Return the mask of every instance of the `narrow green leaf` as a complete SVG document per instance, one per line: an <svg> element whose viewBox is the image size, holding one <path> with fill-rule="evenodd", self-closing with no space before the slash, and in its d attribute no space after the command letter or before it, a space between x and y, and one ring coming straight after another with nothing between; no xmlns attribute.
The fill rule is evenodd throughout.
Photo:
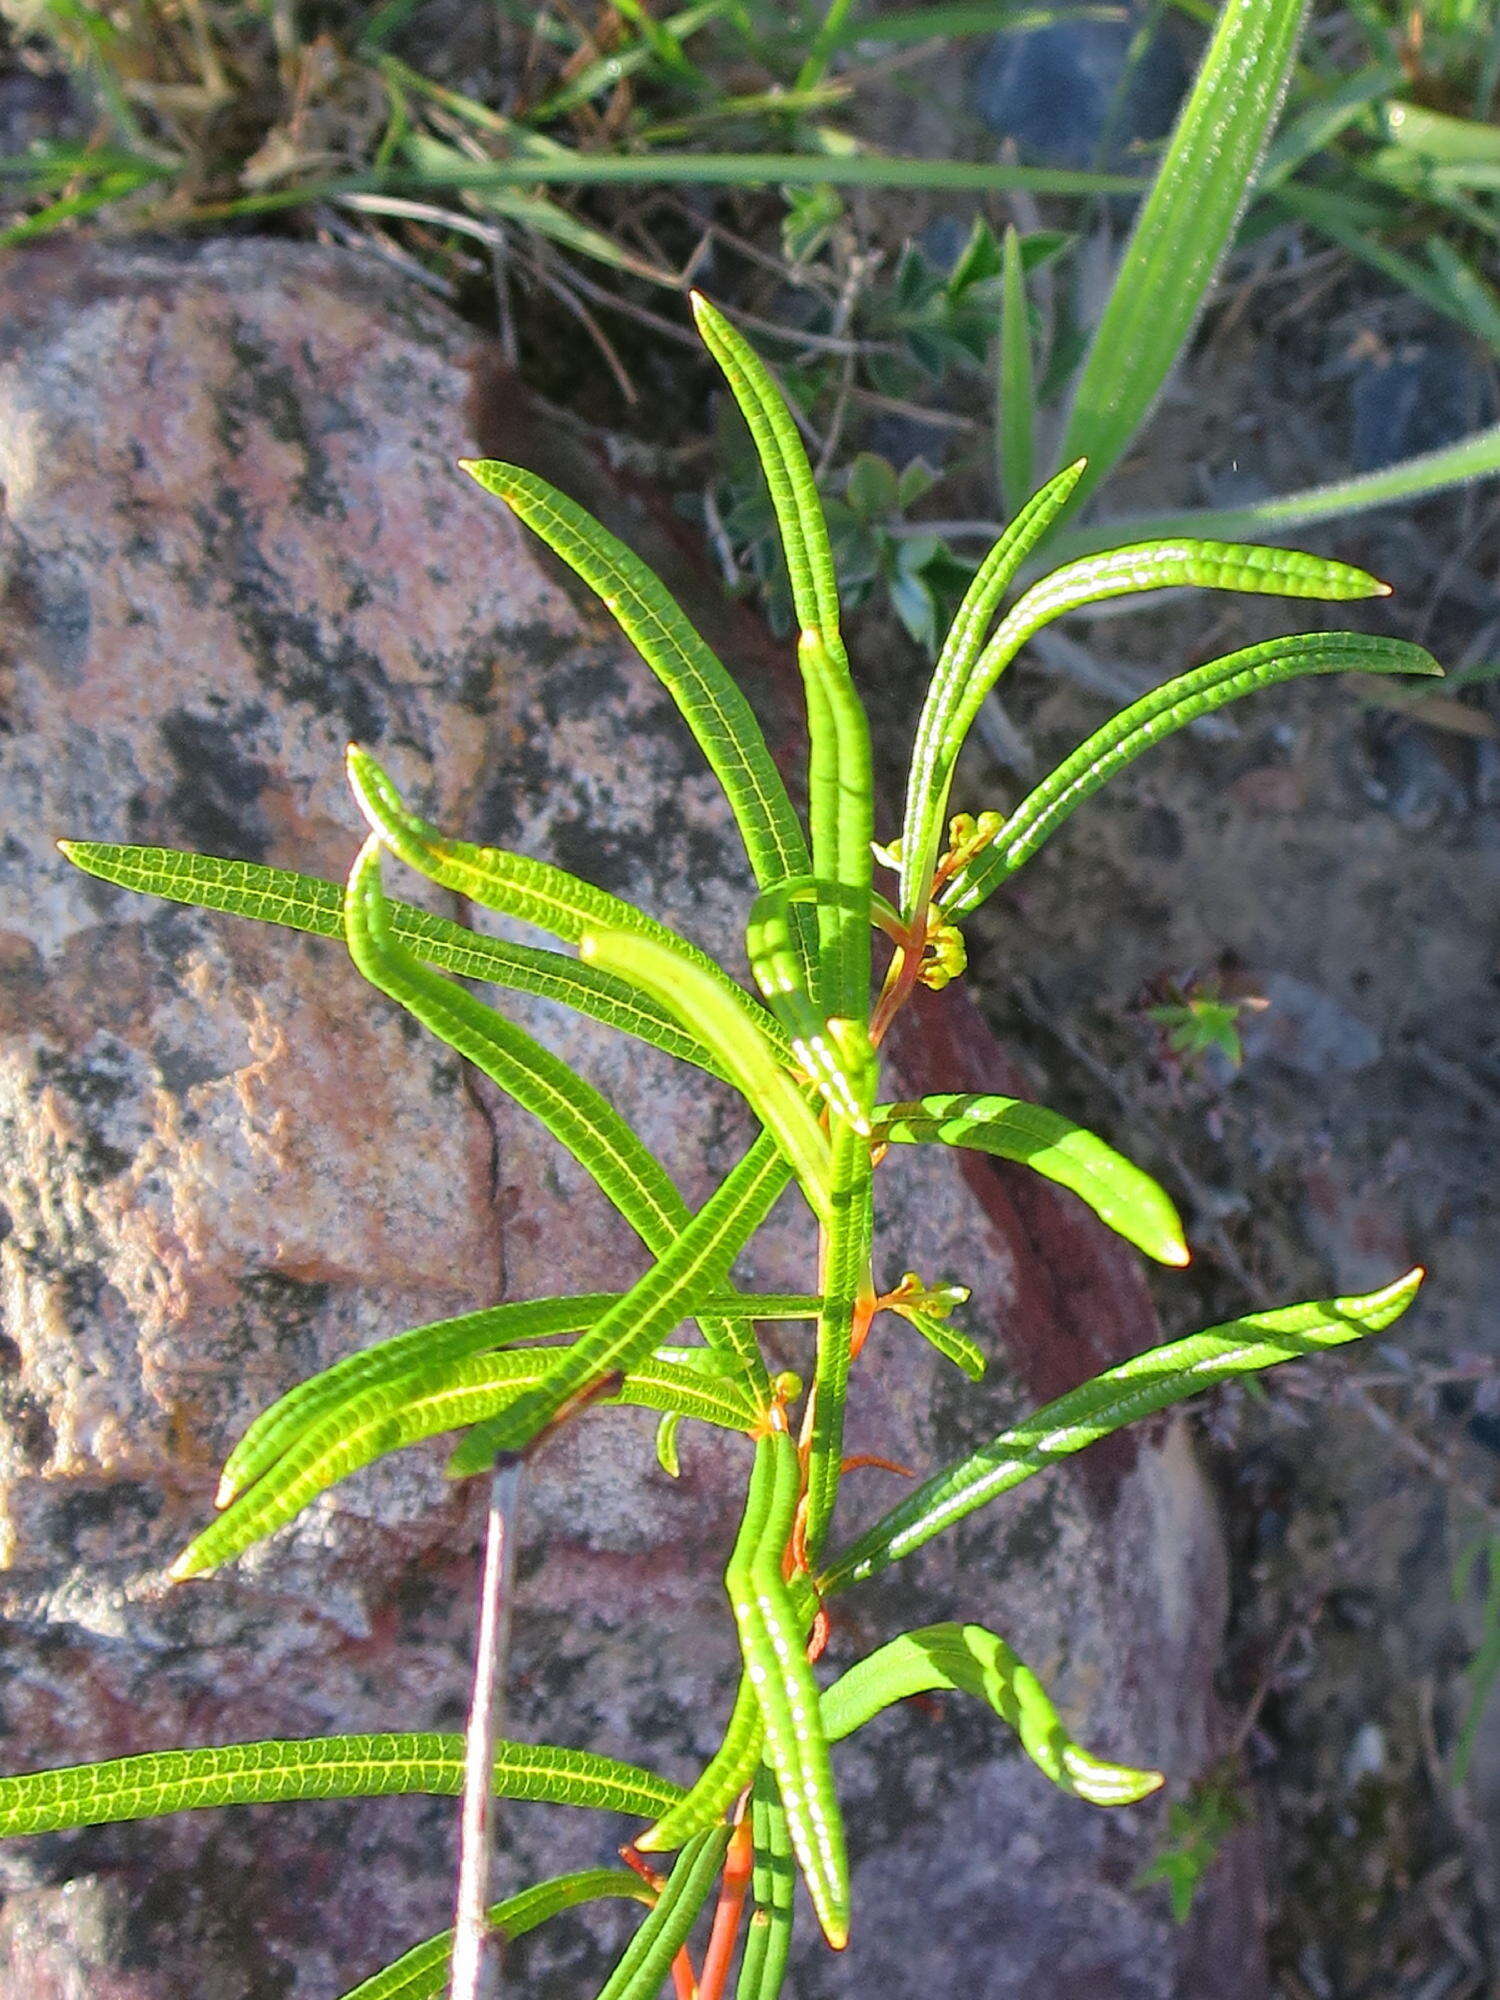
<svg viewBox="0 0 1500 2000"><path fill-rule="evenodd" d="M792 1932L795 1904L795 1872L785 1814L773 1774L763 1765L755 1778L751 1801L754 1861L752 1880L753 1907L745 1942L735 2000L778 2000L784 1979Z"/></svg>
<svg viewBox="0 0 1500 2000"><path fill-rule="evenodd" d="M838 644L840 622L836 575L824 515L802 442L783 398L753 348L702 294L692 294L692 307L700 336L722 370L746 422L769 487L787 562L794 606L800 630L817 632L828 643Z"/></svg>
<svg viewBox="0 0 1500 2000"><path fill-rule="evenodd" d="M655 1440L655 1452L659 1466L673 1480L680 1478L680 1462L678 1444L678 1434L681 1419L677 1412L663 1414L658 1425Z"/></svg>
<svg viewBox="0 0 1500 2000"><path fill-rule="evenodd" d="M467 203L474 208L497 215L514 224L530 229L580 256L636 276L650 276L656 268L625 250L613 236L583 221L540 190L497 186L467 190ZM404 158L425 180L438 181L469 166L469 156L421 131L410 133L401 149Z"/></svg>
<svg viewBox="0 0 1500 2000"><path fill-rule="evenodd" d="M782 1570L802 1485L796 1442L781 1428L759 1439L745 1515L725 1577L747 1672L759 1701L765 1730L767 1759L775 1775L792 1843L825 1935L834 1950L847 1943L849 1914L848 1870L842 1825L819 1707L819 1694L805 1652L807 1626Z"/></svg>
<svg viewBox="0 0 1500 2000"><path fill-rule="evenodd" d="M942 1094L875 1109L874 1143L940 1143L977 1149L1023 1163L1078 1195L1109 1226L1158 1262L1179 1267L1190 1261L1180 1219L1167 1193L1149 1176L1091 1132L1053 1110L1012 1098L985 1094Z"/></svg>
<svg viewBox="0 0 1500 2000"><path fill-rule="evenodd" d="M786 1184L788 1171L771 1137L763 1134L647 1273L593 1327L556 1360L542 1382L496 1419L475 1428L453 1454L448 1470L452 1477L485 1470L499 1451L521 1449L558 1417L568 1403L616 1372L628 1373L641 1364L685 1313L693 1310L695 1295L717 1290L738 1252L753 1234Z"/></svg>
<svg viewBox="0 0 1500 2000"><path fill-rule="evenodd" d="M1025 273L1017 231L1010 225L1004 236L1002 304L997 359L996 391L997 397L996 432L1000 455L1000 488L1006 512L1018 516L1034 486L1033 453L1034 389L1030 325Z"/></svg>
<svg viewBox="0 0 1500 2000"><path fill-rule="evenodd" d="M809 727L809 806L812 871L819 881L835 884L835 896L821 896L816 910L820 945L815 996L824 1015L864 1021L869 1003L869 916L872 867L873 795L868 724L852 681L841 637L836 574L824 513L807 455L789 409L755 351L708 301L694 293L693 306L700 334L724 373L747 424L769 488L781 536L799 628L798 659L807 699Z"/></svg>
<svg viewBox="0 0 1500 2000"><path fill-rule="evenodd" d="M296 1385L253 1420L223 1464L215 1505L223 1508L261 1476L323 1414L361 1392L425 1368L437 1369L451 1360L585 1329L618 1301L619 1294L599 1293L502 1304L420 1326L351 1354Z"/></svg>
<svg viewBox="0 0 1500 2000"><path fill-rule="evenodd" d="M298 1384L254 1420L226 1460L215 1501L220 1508L238 1496L323 1415L360 1392L406 1377L419 1378L452 1360L586 1329L622 1301L622 1293L600 1293L502 1304L415 1328L356 1352ZM816 1295L724 1293L705 1297L700 1308L701 1318L816 1319L822 1302ZM748 1384L753 1378L727 1344L709 1349L688 1348L659 1353L662 1360L688 1367L711 1365L709 1373Z"/></svg>
<svg viewBox="0 0 1500 2000"><path fill-rule="evenodd" d="M1064 469L1036 493L993 547L973 579L946 638L930 684L918 724L910 770L901 843L901 912L909 922L925 910L943 835L953 771L966 729L956 729L955 721L996 611L1020 568L1065 506L1084 468L1081 461Z"/></svg>
<svg viewBox="0 0 1500 2000"><path fill-rule="evenodd" d="M560 1912L594 1900L621 1898L651 1904L654 1894L638 1875L623 1869L593 1868L553 1878L489 1907L488 1918L491 1928L508 1940L522 1936ZM341 1996L341 2000L441 2000L448 1987L453 1933L449 1930L432 1937Z"/></svg>
<svg viewBox="0 0 1500 2000"><path fill-rule="evenodd" d="M948 733L941 748L941 769L948 775L990 688L1031 637L1048 623L1084 606L1118 596L1185 585L1296 598L1345 599L1389 595L1389 587L1355 567L1296 551L1245 544L1225 544L1184 540L1119 548L1071 562L1032 585L1004 618L970 669L952 705ZM935 852L935 822L923 821L922 833Z"/></svg>
<svg viewBox="0 0 1500 2000"><path fill-rule="evenodd" d="M722 1818L754 1776L761 1760L764 1732L759 1700L748 1672L742 1675L722 1743L684 1798L634 1842L641 1852L672 1851L698 1832Z"/></svg>
<svg viewBox="0 0 1500 2000"><path fill-rule="evenodd" d="M379 835L373 835L357 858L346 894L346 939L354 965L363 975L477 1067L533 1116L577 1159L655 1255L661 1255L689 1221L687 1207L666 1172L607 1099L554 1054L461 987L429 971L394 941L381 880ZM704 1337L737 1353L753 1377L766 1380L753 1330L744 1322L709 1320Z"/></svg>
<svg viewBox="0 0 1500 2000"><path fill-rule="evenodd" d="M1226 0L1197 78L1179 118L1150 194L1143 205L1077 383L1062 452L1067 461L1086 455L1090 467L1075 496L1079 501L1118 462L1147 416L1188 338L1254 186L1291 76L1306 0Z"/></svg>
<svg viewBox="0 0 1500 2000"><path fill-rule="evenodd" d="M818 1583L822 1596L868 1578L1058 1460L1135 1421L1223 1381L1383 1331L1409 1307L1424 1274L1418 1269L1383 1289L1363 1296L1314 1302L1246 1316L1149 1351L1098 1375L923 1483L844 1551Z"/></svg>
<svg viewBox="0 0 1500 2000"><path fill-rule="evenodd" d="M821 885L810 874L789 879L762 892L752 906L746 929L746 950L753 976L772 1011L789 1034L793 1055L823 1096L845 1117L862 1117L858 1088L843 1044L814 1000L802 961L796 951L792 924L795 905L801 900L816 901L830 892L831 885Z"/></svg>
<svg viewBox="0 0 1500 2000"><path fill-rule="evenodd" d="M974 1382L982 1381L987 1370L987 1360L981 1348L973 1339L945 1320L924 1312L906 1311L900 1313L936 1351Z"/></svg>
<svg viewBox="0 0 1500 2000"><path fill-rule="evenodd" d="M457 1797L462 1787L464 1740L458 1735L417 1732L249 1742L209 1748L165 1751L0 1779L0 1838L160 1816L178 1811L225 1805L419 1793ZM496 1748L495 1789L498 1796L595 1808L654 1819L682 1796L682 1788L643 1769L592 1753L550 1746L501 1742Z"/></svg>
<svg viewBox="0 0 1500 2000"><path fill-rule="evenodd" d="M458 894L576 944L586 930L604 926L647 937L731 991L739 991L711 957L648 914L550 864L501 850L450 839L406 809L392 781L365 751L352 745L347 755L351 788L371 827L391 852L414 870ZM780 1041L780 1030L768 1016L766 1031Z"/></svg>
<svg viewBox="0 0 1500 2000"><path fill-rule="evenodd" d="M1234 509L1193 509L1170 514L1124 517L1069 532L1059 540L1058 554L1071 557L1113 547L1125 540L1164 539L1198 535L1221 538L1278 533L1352 515L1380 506L1406 503L1475 480L1500 475L1500 425L1495 425L1454 443L1367 474Z"/></svg>
<svg viewBox="0 0 1500 2000"><path fill-rule="evenodd" d="M1002 1638L979 1625L944 1623L903 1634L860 1661L821 1695L823 1722L830 1743L844 1739L896 1702L930 1691L964 1692L988 1704L1015 1731L1028 1757L1060 1788L1101 1806L1134 1803L1162 1787L1162 1773L1119 1766L1092 1756L1072 1739L1041 1683Z"/></svg>
<svg viewBox="0 0 1500 2000"><path fill-rule="evenodd" d="M483 936L457 923L394 899L390 901L392 935L424 962L459 975L560 1002L612 1028L637 1037L713 1073L712 1057L675 1019L620 981L558 953ZM60 840L63 855L87 873L121 886L197 907L218 910L320 936L343 939L343 887L339 884L277 868L168 849Z"/></svg>
<svg viewBox="0 0 1500 2000"><path fill-rule="evenodd" d="M817 1562L832 1522L842 1470L844 1419L851 1363L854 1320L861 1301L871 1301L870 1264L873 1230L871 1144L860 1128L836 1116L832 1119L832 1156L830 1210L823 1252L824 1307L818 1322L815 1371L811 1398L812 1424L807 1463L805 1542L809 1564ZM860 1124L868 1124L870 1076Z"/></svg>
<svg viewBox="0 0 1500 2000"><path fill-rule="evenodd" d="M831 186L922 189L945 192L991 192L1020 189L1051 195L1139 194L1144 183L1134 175L1071 169L883 155L871 152L733 153L670 151L653 154L604 151L586 153L561 149L542 158L513 156L413 177L412 186L442 185L479 191L509 185L674 185L752 187ZM347 183L334 183L295 190L277 190L259 199L258 208L303 204Z"/></svg>
<svg viewBox="0 0 1500 2000"><path fill-rule="evenodd" d="M658 577L636 555L576 503L536 475L499 461L460 461L477 483L501 499L584 580L602 601L672 697L725 790L741 832L755 878L762 889L779 880L807 872L810 862L803 833L749 702Z"/></svg>
<svg viewBox="0 0 1500 2000"><path fill-rule="evenodd" d="M868 722L850 676L847 659L837 634L808 628L799 635L798 658L807 695L810 733L809 800L814 870L820 882L832 882L832 892L821 891L817 907L819 930L818 996L824 1014L864 1028L870 1008L870 934L874 825L873 779Z"/></svg>
<svg viewBox="0 0 1500 2000"><path fill-rule="evenodd" d="M692 1024L713 1051L718 1064L776 1140L819 1218L827 1214L829 1179L829 1145L807 1101L783 1065L762 1027L762 1019L737 988L726 989L699 976L697 968L677 961L644 936L604 930L586 933L579 943L582 959L626 978Z"/></svg>
<svg viewBox="0 0 1500 2000"><path fill-rule="evenodd" d="M369 1380L318 1408L314 1416L291 1433L275 1432L277 1452L175 1560L169 1573L175 1581L199 1575L231 1559L288 1522L321 1493L379 1457L438 1435L493 1419L538 1393L581 1343L571 1346L460 1354ZM646 1354L601 1401L654 1409L749 1432L760 1419L762 1402L746 1383Z"/></svg>
<svg viewBox="0 0 1500 2000"><path fill-rule="evenodd" d="M945 914L955 919L967 914L1030 859L1072 812L1115 774L1151 746L1195 719L1259 689L1301 676L1342 672L1438 674L1441 670L1426 650L1406 642L1353 633L1329 633L1273 639L1214 660L1155 689L1105 724L1016 807L994 842L959 874L942 900Z"/></svg>
<svg viewBox="0 0 1500 2000"><path fill-rule="evenodd" d="M686 1942L697 1917L717 1881L730 1836L728 1826L710 1828L694 1837L684 1848L663 1890L599 1995L599 2000L656 2000L678 1950Z"/></svg>

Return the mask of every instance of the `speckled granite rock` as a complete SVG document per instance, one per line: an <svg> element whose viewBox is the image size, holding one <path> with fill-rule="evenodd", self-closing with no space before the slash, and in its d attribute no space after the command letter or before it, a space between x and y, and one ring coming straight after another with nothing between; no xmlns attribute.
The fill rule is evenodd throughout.
<svg viewBox="0 0 1500 2000"><path fill-rule="evenodd" d="M359 983L333 946L130 897L72 873L50 846L57 835L160 841L342 874L359 833L339 772L350 734L375 746L416 801L452 826L551 855L730 950L745 884L723 808L667 702L600 612L571 595L509 520L463 478L466 332L429 301L343 255L266 243L31 253L0 273L0 432L4 818L0 999L4 1318L0 1489L3 1761L12 1770L172 1744L348 1728L456 1726L461 1714L477 1535L474 1497L444 1487L435 1450L371 1468L227 1575L165 1591L160 1569L209 1508L217 1463L248 1416L296 1377L392 1330L500 1297L591 1284L640 1253L560 1153ZM1009 2000L1045 1981L1060 2000L1250 1999L1261 1991L1252 1857L1232 1851L1184 1932L1130 1882L1157 1839L1157 1809L1107 1816L1051 1792L989 1718L958 1709L895 1715L841 1754L857 1871L855 1941L841 1962L805 1951L797 1993L974 1994ZM452 1806L419 1800L213 1813L3 1849L0 1992L114 2000L328 1996L446 1919ZM902 1622L964 1615L996 1623L1043 1673L1088 1742L1190 1779L1217 1749L1211 1679L1224 1587L1214 1516L1182 1432L1165 1426L1076 1460L843 1607L832 1656L849 1659ZM732 1642L718 1584L740 1473L689 1436L679 1485L655 1470L643 1416L599 1412L553 1449L532 1485L512 1683L516 1731L650 1758L685 1776L710 1747L731 1686ZM1017 1171L908 1153L882 1176L885 1258L973 1283L972 1325L997 1357L981 1420L993 1422L1157 1337L1138 1271L1071 1201ZM544 1029L638 1116L691 1199L733 1155L748 1133L696 1075L552 1016ZM855 1405L850 1445L929 1465L975 1434L966 1398L924 1347L893 1327L880 1331ZM1005 1066L962 1001L946 996L905 1032L895 1056L906 1088L1005 1086ZM515 1808L505 1814L507 1877L604 1858L621 1829L588 1816ZM514 1960L518 1989L584 1995L620 1918L555 1925ZM788 1206L754 1247L756 1281L801 1283L809 1233ZM887 1476L869 1471L857 1499L878 1508Z"/></svg>

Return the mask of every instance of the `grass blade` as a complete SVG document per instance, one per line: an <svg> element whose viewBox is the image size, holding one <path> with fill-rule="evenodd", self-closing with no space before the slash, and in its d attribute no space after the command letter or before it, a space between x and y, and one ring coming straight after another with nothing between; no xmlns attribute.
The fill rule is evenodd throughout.
<svg viewBox="0 0 1500 2000"><path fill-rule="evenodd" d="M1120 713L1084 743L1016 807L992 845L957 876L942 905L952 919L967 914L1030 859L1070 814L1118 771L1156 743L1195 719L1259 689L1301 676L1342 672L1437 674L1441 671L1426 650L1406 642L1355 633L1331 633L1270 640L1228 655L1169 681Z"/></svg>
<svg viewBox="0 0 1500 2000"><path fill-rule="evenodd" d="M1146 418L1188 338L1251 193L1289 82L1305 9L1305 0L1226 0L1194 85L1179 117L1151 192L1142 206L1108 302L1097 326L1075 391L1062 454L1066 461L1086 455L1090 464L1076 495L1079 500L1115 466Z"/></svg>
<svg viewBox="0 0 1500 2000"><path fill-rule="evenodd" d="M896 1702L927 1692L960 1691L987 1703L1015 1731L1028 1757L1060 1788L1101 1806L1134 1803L1162 1787L1162 1773L1119 1766L1092 1756L1072 1739L1041 1683L1004 1640L980 1625L945 1623L902 1634L856 1664L821 1695L824 1725L830 1743L844 1739Z"/></svg>
<svg viewBox="0 0 1500 2000"><path fill-rule="evenodd" d="M1380 506L1408 503L1471 481L1500 475L1500 427L1499 423L1452 444L1366 474L1233 509L1187 510L1170 514L1125 517L1068 533L1059 545L1059 552L1071 556L1114 547L1123 540L1201 535L1223 538L1282 532L1360 513Z"/></svg>
<svg viewBox="0 0 1500 2000"><path fill-rule="evenodd" d="M1007 514L1018 515L1034 487L1033 454L1034 388L1030 323L1025 274L1018 235L1013 225L1008 227L1004 236L1002 305L997 358L996 392L997 396L996 433L1000 456L1000 489Z"/></svg>
<svg viewBox="0 0 1500 2000"><path fill-rule="evenodd" d="M157 1752L0 1779L0 1838L160 1816L184 1810L226 1805L404 1794L458 1795L462 1784L463 1738L458 1735L418 1732L249 1742L216 1747ZM682 1797L682 1787L644 1770L597 1754L545 1745L500 1743L495 1752L496 1795L515 1799L566 1804L655 1818Z"/></svg>
<svg viewBox="0 0 1500 2000"><path fill-rule="evenodd" d="M592 1868L550 1879L490 1907L487 1917L492 1930L509 1940L523 1935L560 1912L600 1898L625 1898L650 1904L654 1894L638 1875L623 1869ZM340 2000L441 2000L447 1985L452 1934L449 1930L429 1939L342 1995Z"/></svg>
<svg viewBox="0 0 1500 2000"><path fill-rule="evenodd" d="M1079 1196L1110 1227L1156 1261L1173 1266L1185 1266L1190 1259L1179 1216L1167 1193L1148 1175L1094 1134L1051 1109L1008 1097L979 1094L941 1094L906 1103L878 1107L874 1115L875 1143L936 1143L973 1148L1023 1163Z"/></svg>
<svg viewBox="0 0 1500 2000"><path fill-rule="evenodd" d="M1249 1315L1149 1351L1104 1372L999 1435L992 1442L933 1476L856 1540L819 1580L824 1595L870 1577L1058 1460L1147 1415L1185 1399L1214 1384L1364 1337L1390 1325L1411 1304L1423 1276L1419 1268L1385 1288L1364 1296L1320 1301Z"/></svg>
<svg viewBox="0 0 1500 2000"><path fill-rule="evenodd" d="M673 1017L622 982L559 953L483 936L457 923L392 898L389 904L392 935L425 963L467 977L563 1003L613 1029L632 1035L713 1073L712 1057ZM171 849L60 840L59 849L79 869L111 883L195 907L221 911L327 938L343 938L343 885L287 870Z"/></svg>

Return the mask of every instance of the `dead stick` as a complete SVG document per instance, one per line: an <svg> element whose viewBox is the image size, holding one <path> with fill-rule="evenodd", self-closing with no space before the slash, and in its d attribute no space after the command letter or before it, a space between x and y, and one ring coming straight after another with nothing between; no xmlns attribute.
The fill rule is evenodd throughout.
<svg viewBox="0 0 1500 2000"><path fill-rule="evenodd" d="M450 1986L452 2000L494 2000L498 1992L498 1958L488 1917L493 1833L492 1815L495 1747L501 1726L522 1460L518 1454L504 1454L492 1471L472 1698L465 1740L464 1781L460 1829L460 1855Z"/></svg>

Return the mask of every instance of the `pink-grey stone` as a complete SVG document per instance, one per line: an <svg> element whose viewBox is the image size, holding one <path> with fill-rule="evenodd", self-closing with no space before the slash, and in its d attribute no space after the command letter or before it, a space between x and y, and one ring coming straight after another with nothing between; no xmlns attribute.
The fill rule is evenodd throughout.
<svg viewBox="0 0 1500 2000"><path fill-rule="evenodd" d="M349 737L371 744L418 805L456 830L545 854L647 904L735 961L747 879L722 803L668 701L613 627L461 473L470 334L433 301L347 254L262 242L39 250L0 272L0 443L5 902L0 957L4 1343L0 1348L0 1719L6 1768L274 1734L460 1725L479 1529L476 1497L443 1484L439 1449L400 1454L337 1488L277 1538L219 1576L167 1589L161 1571L209 1511L218 1463L248 1418L296 1378L394 1330L502 1297L597 1287L641 1268L641 1250L559 1149L356 978L336 946L127 895L70 870L51 845L59 835L185 845L340 876L361 834L340 770ZM1161 1805L1106 1814L1052 1791L987 1715L952 1703L892 1715L839 1754L856 1868L854 1943L835 1961L805 1931L793 1972L797 1994L1033 1995L1042 1981L1061 2000L1251 2000L1263 1991L1252 1852L1233 1842L1184 1930L1133 1879L1160 1840ZM453 1806L409 1800L202 1813L0 1849L0 1991L97 2000L324 2000L447 1920ZM1210 1501L1183 1428L1167 1423L1060 1468L836 1609L830 1660L845 1662L903 1625L964 1616L996 1625L1043 1675L1085 1742L1189 1783L1223 1748L1211 1682L1223 1611L1222 1555ZM640 1758L686 1778L713 1746L733 1683L733 1642L720 1584L745 1452L690 1432L678 1484L656 1470L644 1415L596 1412L549 1449L530 1485L509 1705L515 1732ZM880 1272L963 1278L993 1381L976 1394L899 1323L881 1323L858 1375L849 1444L925 1468L1158 1334L1135 1261L1071 1200L1019 1171L903 1149L882 1172ZM749 1140L743 1112L700 1076L541 1007L507 1000L633 1114L694 1202ZM902 1091L1013 1083L967 1002L945 995L904 1028L893 1061ZM504 1809L503 1884L607 1858L624 1825L562 1810ZM586 1996L621 1916L554 1924L513 1960L517 1989ZM742 1265L755 1284L805 1284L810 1230L788 1200ZM483 447L529 457L523 405L488 396ZM756 681L778 746L796 733L785 683L759 661ZM583 460L588 504L659 524ZM851 1520L888 1502L889 1474L853 1474Z"/></svg>

